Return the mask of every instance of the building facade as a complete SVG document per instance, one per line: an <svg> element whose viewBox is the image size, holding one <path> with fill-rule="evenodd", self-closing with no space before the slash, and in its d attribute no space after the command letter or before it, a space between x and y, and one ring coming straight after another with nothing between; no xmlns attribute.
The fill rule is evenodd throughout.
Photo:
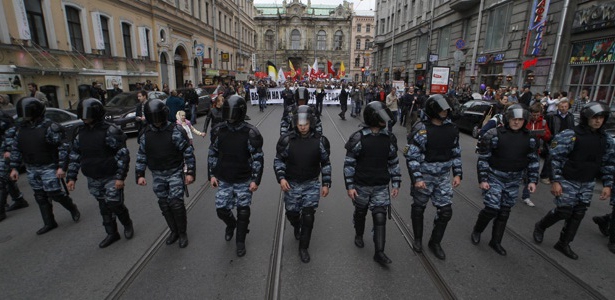
<svg viewBox="0 0 615 300"><path fill-rule="evenodd" d="M307 71L308 65L312 66L317 59L319 71L327 72L327 60L332 61L333 67L337 72L343 61L348 76L351 55L351 31L353 10L349 3L345 1L339 5L312 5L309 0L304 4L298 0L292 0L291 2L283 1L282 5L272 4L256 4L257 11L254 20L256 36L256 56L253 64L256 70L266 72L268 60L279 68L289 71L289 60L295 69L301 69L303 74Z"/></svg>
<svg viewBox="0 0 615 300"><path fill-rule="evenodd" d="M124 91L132 90L136 84L149 80L161 87L167 83L171 89L182 87L186 81L211 83L215 80L223 80L242 72L247 74L254 48L253 14L254 6L252 0L153 0L149 1L109 0L92 1L82 0L14 0L4 1L0 7L0 93L10 94L13 102L26 93L25 84L35 82L56 107L68 108L87 95L88 86L94 81L103 83L103 89L111 89L114 82L119 84ZM19 87L13 83L16 79L22 83Z"/></svg>
<svg viewBox="0 0 615 300"><path fill-rule="evenodd" d="M371 62L372 58L371 54L374 37L374 15L373 11L355 11L352 20L351 42L353 41L350 57L352 61L349 74L351 79L356 82L367 82L372 78L369 75L371 71Z"/></svg>

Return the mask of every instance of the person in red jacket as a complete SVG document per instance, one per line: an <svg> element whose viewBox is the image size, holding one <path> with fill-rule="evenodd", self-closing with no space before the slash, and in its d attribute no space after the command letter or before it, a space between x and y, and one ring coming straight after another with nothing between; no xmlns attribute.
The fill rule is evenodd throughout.
<svg viewBox="0 0 615 300"><path fill-rule="evenodd" d="M534 134L537 140L542 141L541 144L548 144L550 141L552 136L546 121L542 115L542 107L540 103L536 103L530 107L530 114L531 112L530 120L525 127L533 134ZM523 202L530 207L534 207L535 205L531 200L529 191L526 186L523 190L522 195ZM543 147L539 147L539 155L542 148ZM523 179L527 181L527 178Z"/></svg>

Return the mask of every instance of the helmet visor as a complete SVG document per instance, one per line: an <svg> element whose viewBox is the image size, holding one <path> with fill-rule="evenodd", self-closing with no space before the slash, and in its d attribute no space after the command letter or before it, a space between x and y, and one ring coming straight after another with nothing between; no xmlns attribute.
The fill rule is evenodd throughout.
<svg viewBox="0 0 615 300"><path fill-rule="evenodd" d="M298 113L297 116L297 125L308 125L310 122L310 118L308 113Z"/></svg>
<svg viewBox="0 0 615 300"><path fill-rule="evenodd" d="M511 111L509 108L508 115L510 119L515 119L519 118L521 119L525 119L525 110L522 108L513 108Z"/></svg>
<svg viewBox="0 0 615 300"><path fill-rule="evenodd" d="M376 112L379 118L382 122L388 123L391 119L391 117L386 109L379 109L381 110L377 110Z"/></svg>
<svg viewBox="0 0 615 300"><path fill-rule="evenodd" d="M435 100L442 110L451 110L451 108L446 100L442 97L437 97Z"/></svg>
<svg viewBox="0 0 615 300"><path fill-rule="evenodd" d="M588 119L598 115L607 116L608 114L608 110L601 104L597 103L597 104L587 106L586 108L585 115Z"/></svg>

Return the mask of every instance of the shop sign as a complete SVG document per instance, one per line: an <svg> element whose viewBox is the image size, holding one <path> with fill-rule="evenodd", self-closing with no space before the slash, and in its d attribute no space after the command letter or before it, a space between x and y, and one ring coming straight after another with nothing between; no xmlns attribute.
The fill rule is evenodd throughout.
<svg viewBox="0 0 615 300"><path fill-rule="evenodd" d="M545 28L550 0L534 0L532 8L532 15L530 19L530 24L528 30L526 41L524 49L524 54L527 56L538 56L542 48L543 37L543 33Z"/></svg>
<svg viewBox="0 0 615 300"><path fill-rule="evenodd" d="M211 69L206 69L205 72L205 76L218 76L220 75L220 71L219 70Z"/></svg>
<svg viewBox="0 0 615 300"><path fill-rule="evenodd" d="M23 93L24 89L23 88L21 75L13 74L0 74L0 93L5 94L19 94Z"/></svg>
<svg viewBox="0 0 615 300"><path fill-rule="evenodd" d="M114 88L114 84L118 84L119 89L123 89L122 81L122 77L121 76L109 75L105 75L105 87L108 91L109 90Z"/></svg>
<svg viewBox="0 0 615 300"><path fill-rule="evenodd" d="M446 94L448 91L448 87L450 72L450 67L433 67L432 72L430 94Z"/></svg>
<svg viewBox="0 0 615 300"><path fill-rule="evenodd" d="M203 58L203 64L212 64L212 59L210 58Z"/></svg>
<svg viewBox="0 0 615 300"><path fill-rule="evenodd" d="M505 53L499 53L495 54L492 54L482 55L477 58L477 63L480 64L486 64L492 62L501 62L503 61L505 57Z"/></svg>
<svg viewBox="0 0 615 300"><path fill-rule="evenodd" d="M219 70L219 76L225 76L229 74L229 71L227 70Z"/></svg>
<svg viewBox="0 0 615 300"><path fill-rule="evenodd" d="M230 58L230 54L228 53L226 53L222 52L221 55L221 61L224 62L229 62Z"/></svg>
<svg viewBox="0 0 615 300"><path fill-rule="evenodd" d="M415 69L418 70L423 69L423 64L419 63L420 64L415 64Z"/></svg>
<svg viewBox="0 0 615 300"><path fill-rule="evenodd" d="M571 31L574 33L597 30L611 27L615 27L615 14L613 13L615 10L615 1L607 1L600 3L594 3L590 6L586 6L583 4L579 5L581 8L575 12Z"/></svg>
<svg viewBox="0 0 615 300"><path fill-rule="evenodd" d="M571 55L569 62L571 64L603 63L615 61L615 40L613 37L608 39L603 39L583 42L577 43L573 43Z"/></svg>

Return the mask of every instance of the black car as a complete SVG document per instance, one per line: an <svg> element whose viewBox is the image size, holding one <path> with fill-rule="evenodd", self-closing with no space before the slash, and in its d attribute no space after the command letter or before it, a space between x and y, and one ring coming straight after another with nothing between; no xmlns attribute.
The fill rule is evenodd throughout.
<svg viewBox="0 0 615 300"><path fill-rule="evenodd" d="M198 96L197 112L197 116L206 115L211 108L212 104L212 99L211 94L215 91L216 87L210 88L212 87L204 87L202 88L196 88L194 89ZM186 119L191 119L191 113L188 102L186 102L185 110L186 114ZM178 95L184 99L185 99L184 94L189 90L184 88L182 89L177 89Z"/></svg>
<svg viewBox="0 0 615 300"><path fill-rule="evenodd" d="M45 110L45 117L51 120L60 124L64 129L66 133L66 136L70 142L74 134L75 129L84 123L79 119L76 114L61 109L48 107ZM14 118L16 122L19 122L16 111L15 109L11 109L7 110L4 110L4 113Z"/></svg>
<svg viewBox="0 0 615 300"><path fill-rule="evenodd" d="M471 100L466 102L456 111L453 114L452 121L458 126L460 130L466 131L471 133L474 138L478 138L478 134L483 125L484 118L490 110L493 103L481 100Z"/></svg>
<svg viewBox="0 0 615 300"><path fill-rule="evenodd" d="M125 92L115 96L110 100L108 100L105 106L106 113L105 118L106 120L115 124L121 128L126 133L132 133L137 132L137 126L135 120L136 106L138 102L137 96L137 92ZM164 92L156 91L148 92L148 99L158 99L164 101L166 100L167 96Z"/></svg>

